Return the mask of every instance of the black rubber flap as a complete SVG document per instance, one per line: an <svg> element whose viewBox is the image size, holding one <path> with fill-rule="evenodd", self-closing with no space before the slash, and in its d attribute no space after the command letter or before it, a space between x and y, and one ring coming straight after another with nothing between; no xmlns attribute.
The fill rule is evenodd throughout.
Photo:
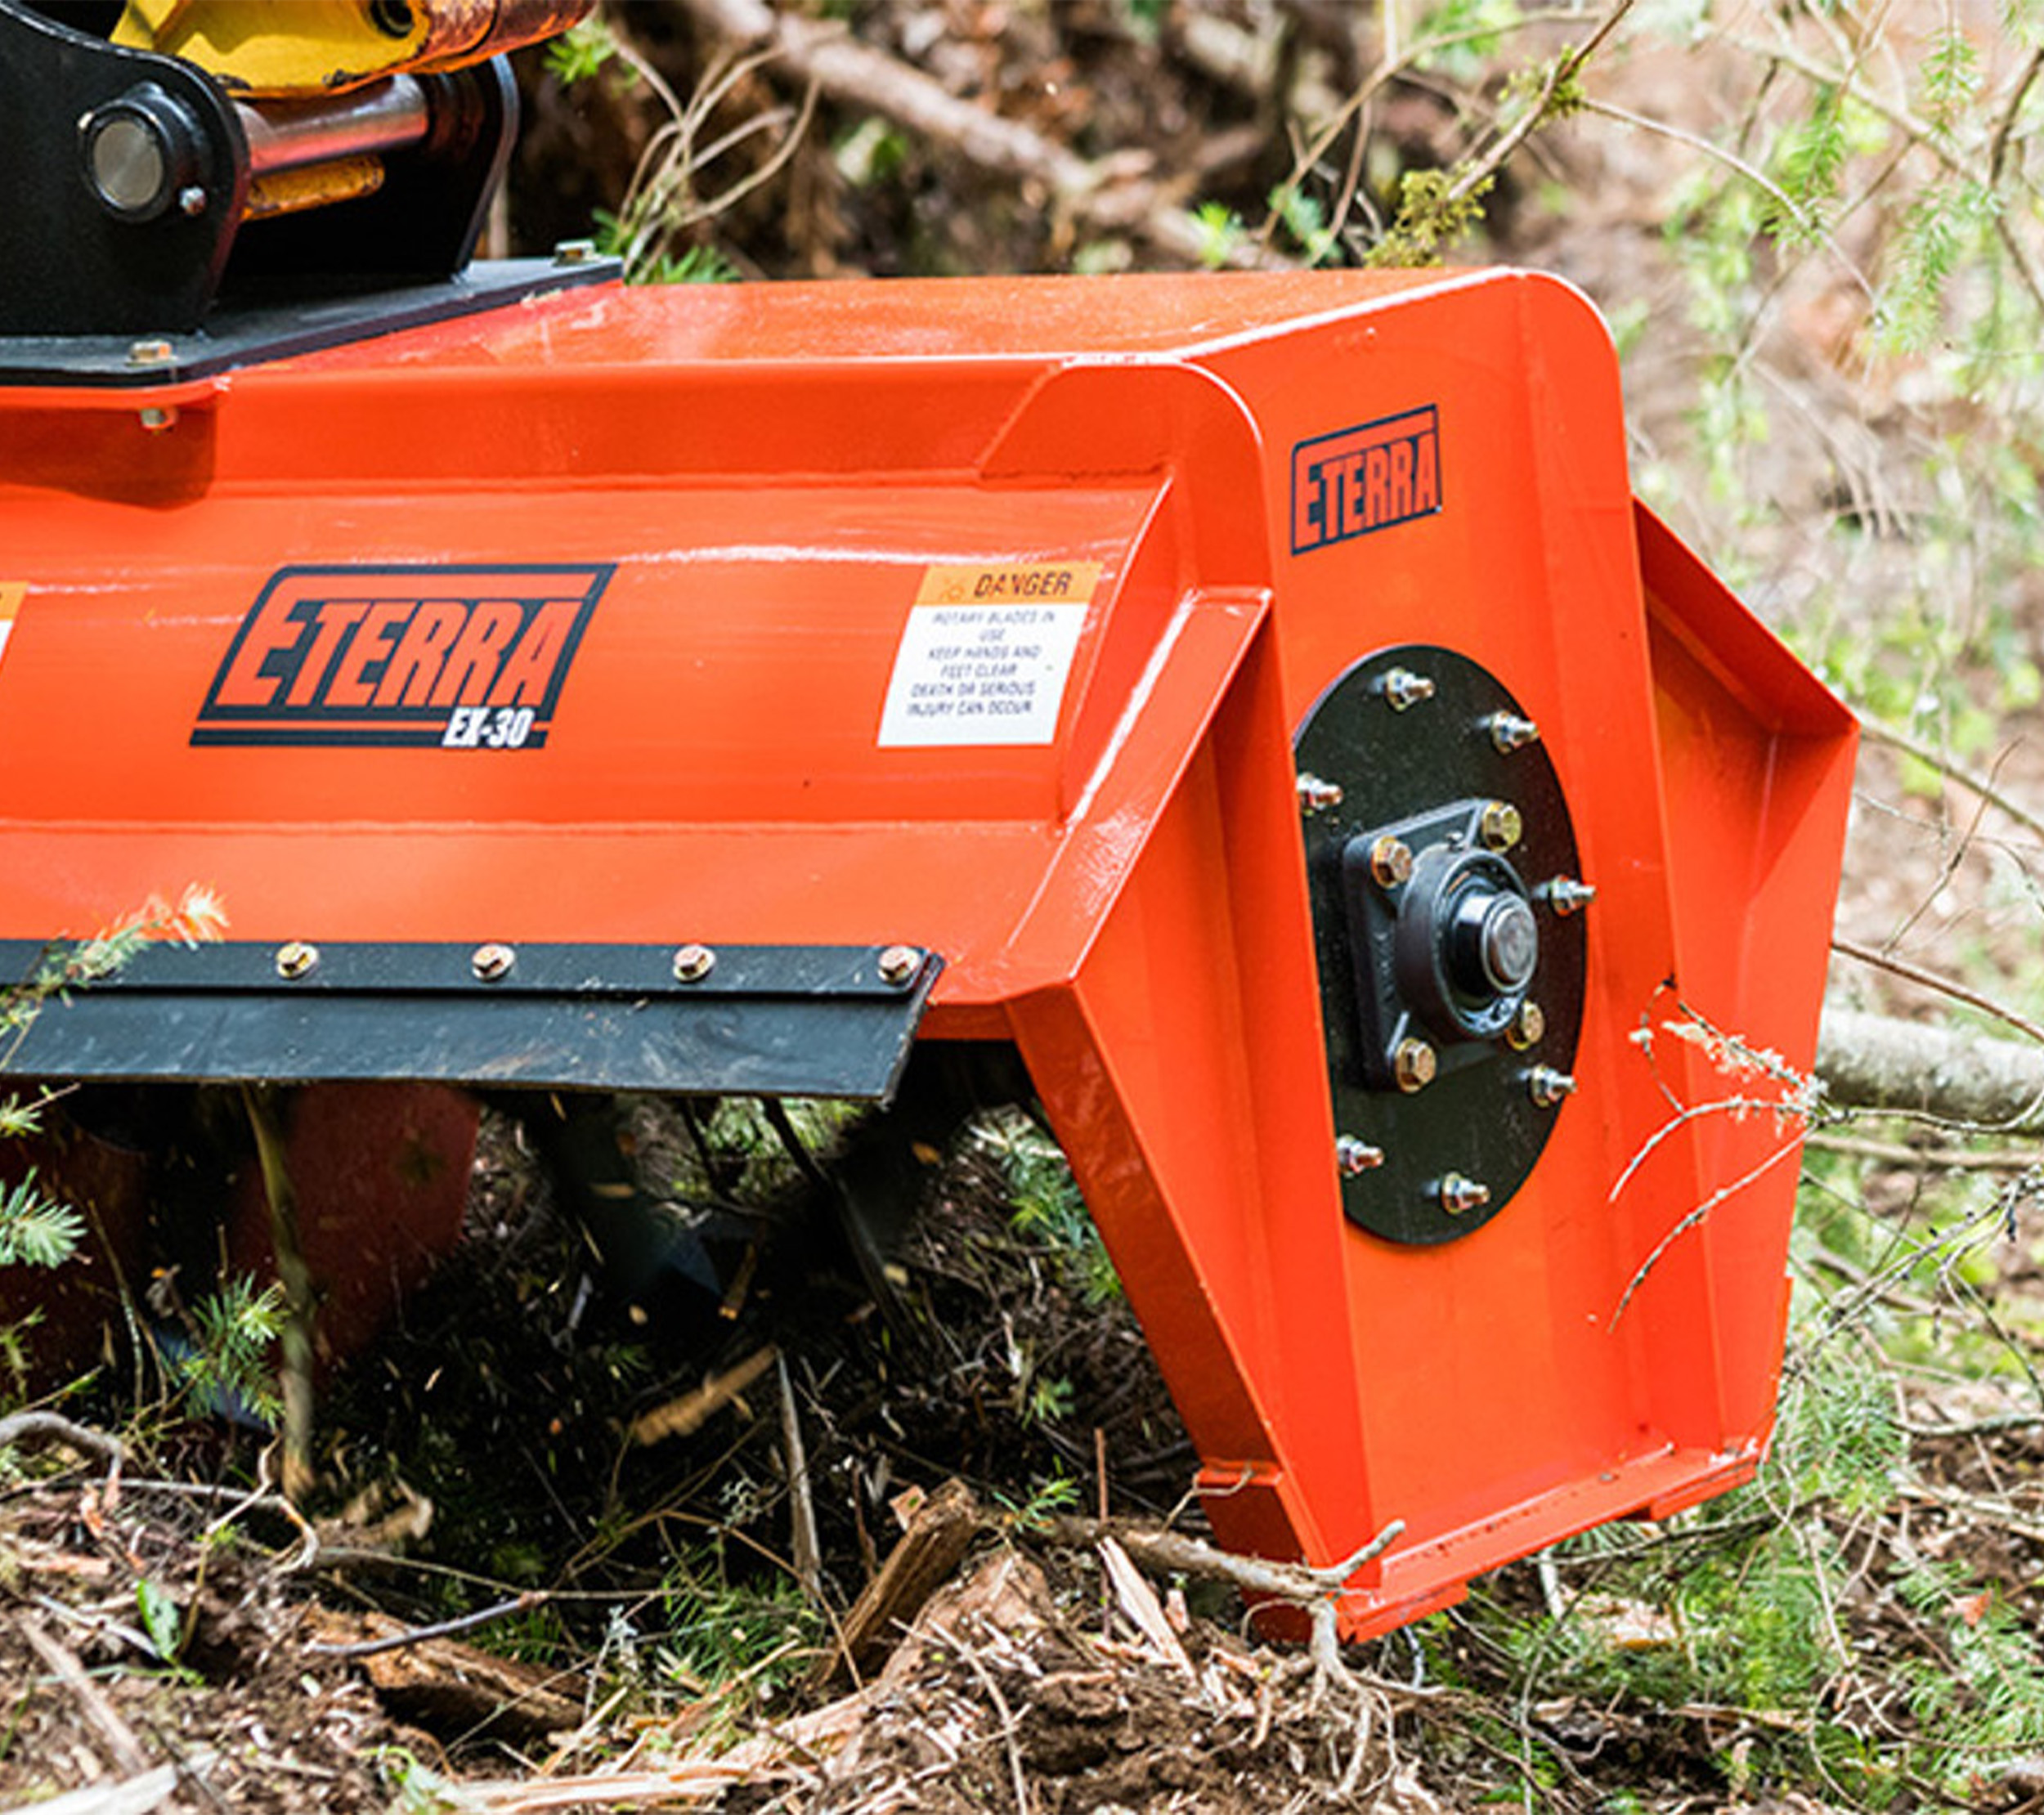
<svg viewBox="0 0 2044 1815"><path fill-rule="evenodd" d="M25 1028L0 1037L0 1073L46 1079L276 1080L294 1082L391 1079L685 1093L888 1099L899 1078L941 960L912 947L648 947L612 945L294 944L150 946L114 975L52 996ZM0 982L29 984L47 972L52 950L29 942L0 942Z"/></svg>

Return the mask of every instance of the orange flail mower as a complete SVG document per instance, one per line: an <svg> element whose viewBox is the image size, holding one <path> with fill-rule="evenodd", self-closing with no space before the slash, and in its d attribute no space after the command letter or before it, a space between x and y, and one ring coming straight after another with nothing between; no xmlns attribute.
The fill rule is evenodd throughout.
<svg viewBox="0 0 2044 1815"><path fill-rule="evenodd" d="M438 1245L453 1232L478 1087L891 1098L914 1061L1012 1053L1063 1145L1201 1457L1207 1512L1231 1547L1329 1564L1397 1520L1403 1533L1349 1580L1344 1629L1368 1634L1456 1598L1471 1575L1609 1517L1667 1513L1750 1476L1772 1424L1797 1130L1773 1117L1680 1113L1754 1092L1724 1071L1726 1042L1652 1036L1685 1016L1797 1069L1812 1057L1853 746L1850 717L1630 495L1615 357L1594 311L1562 284L1512 271L623 289L586 261L444 278L440 307L216 311L164 329L0 339L0 951L8 975L186 881L215 890L232 919L226 943L159 948L40 1014L5 1057L24 1079L292 1081L307 1133L356 1162L308 1167L307 1224L347 1229L325 1264Z"/></svg>

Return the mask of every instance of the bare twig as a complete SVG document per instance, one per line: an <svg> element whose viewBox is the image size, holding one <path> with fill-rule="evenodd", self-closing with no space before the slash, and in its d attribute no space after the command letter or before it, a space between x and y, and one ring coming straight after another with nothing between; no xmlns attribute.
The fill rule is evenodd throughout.
<svg viewBox="0 0 2044 1815"><path fill-rule="evenodd" d="M428 1626L410 1629L373 1639L343 1643L309 1642L303 1647L307 1653L344 1659L362 1658L467 1633L505 1617L544 1604L549 1598L545 1592L535 1590L474 1612Z"/></svg>
<svg viewBox="0 0 2044 1815"><path fill-rule="evenodd" d="M316 1483L312 1445L315 1406L313 1375L317 1294L309 1265L298 1238L297 1191L289 1171L285 1132L277 1087L266 1083L243 1086L243 1097L255 1142L268 1206L270 1226L279 1280L285 1290L285 1315L281 1338L281 1395L284 1409L281 1486L286 1497L298 1503L308 1496Z"/></svg>
<svg viewBox="0 0 2044 1815"><path fill-rule="evenodd" d="M770 1343L691 1392L642 1414L630 1427L630 1437L635 1444L649 1445L671 1436L688 1435L699 1428L721 1408L738 1397L777 1361L779 1351Z"/></svg>
<svg viewBox="0 0 2044 1815"><path fill-rule="evenodd" d="M1979 1009L2033 1039L2044 1043L2044 1027L2015 1011L1952 979L1853 941L1834 936L1831 950Z"/></svg>
<svg viewBox="0 0 2044 1815"><path fill-rule="evenodd" d="M1936 749L1893 725L1862 715L1858 723L1865 737L1893 748L1936 770L1942 777L1959 785L2038 838L2044 840L2044 820L2001 792L1989 778L1981 778Z"/></svg>
<svg viewBox="0 0 2044 1815"><path fill-rule="evenodd" d="M114 1464L120 1463L125 1453L120 1441L110 1435L85 1427L52 1412L30 1409L0 1418L0 1447L20 1445L30 1441L57 1441Z"/></svg>
<svg viewBox="0 0 2044 1815"><path fill-rule="evenodd" d="M795 1573L805 1593L814 1601L822 1596L822 1567L820 1544L805 1449L800 1427L799 1409L784 1356L775 1356L779 1387L783 1442L791 1503L791 1551Z"/></svg>
<svg viewBox="0 0 2044 1815"><path fill-rule="evenodd" d="M32 1618L18 1621L18 1630L37 1655L72 1694L88 1721L106 1744L119 1768L130 1774L146 1772L151 1763L136 1734L85 1672L78 1657Z"/></svg>

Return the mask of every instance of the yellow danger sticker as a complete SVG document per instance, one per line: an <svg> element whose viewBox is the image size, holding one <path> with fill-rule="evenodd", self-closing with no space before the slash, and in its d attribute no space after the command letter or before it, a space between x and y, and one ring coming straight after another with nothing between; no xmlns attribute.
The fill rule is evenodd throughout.
<svg viewBox="0 0 2044 1815"><path fill-rule="evenodd" d="M0 657L3 657L10 634L20 607L26 595L27 589L25 583L0 582Z"/></svg>
<svg viewBox="0 0 2044 1815"><path fill-rule="evenodd" d="M1091 602L1102 570L1099 562L934 565L926 568L915 602L917 606L1015 603L1086 604Z"/></svg>

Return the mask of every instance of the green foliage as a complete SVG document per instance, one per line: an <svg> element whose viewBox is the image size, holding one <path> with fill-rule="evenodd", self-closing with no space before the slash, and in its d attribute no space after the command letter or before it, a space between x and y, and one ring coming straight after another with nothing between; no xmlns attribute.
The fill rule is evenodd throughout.
<svg viewBox="0 0 2044 1815"><path fill-rule="evenodd" d="M271 1365L271 1348L283 1333L285 1315L284 1290L275 1282L259 1289L252 1277L234 1276L192 1306L191 1332L195 1347L177 1365L181 1380L196 1401L222 1408L240 1408L263 1423L275 1423L282 1412Z"/></svg>
<svg viewBox="0 0 2044 1815"><path fill-rule="evenodd" d="M1011 1222L1017 1232L1038 1243L1062 1264L1067 1277L1087 1305L1101 1304L1120 1295L1120 1283L1060 1149L1048 1134L1024 1116L1010 1115L990 1122L981 1134L1004 1175L1009 1191Z"/></svg>
<svg viewBox="0 0 2044 1815"><path fill-rule="evenodd" d="M545 55L548 71L566 85L593 78L611 65L619 55L619 47L611 26L599 13L574 25L549 44Z"/></svg>
<svg viewBox="0 0 2044 1815"><path fill-rule="evenodd" d="M1194 219L1200 236L1199 255L1203 267L1217 271L1226 266L1244 242L1247 231L1239 217L1226 203L1211 200L1202 204L1195 212Z"/></svg>
<svg viewBox="0 0 2044 1815"><path fill-rule="evenodd" d="M1458 175L1452 170L1423 169L1406 172L1401 181L1397 212L1394 221L1369 253L1369 263L1379 267L1425 267L1439 263L1445 250L1471 232L1481 219L1483 201L1495 186L1495 176L1484 176L1458 190Z"/></svg>
<svg viewBox="0 0 2044 1815"><path fill-rule="evenodd" d="M29 1266L47 1268L59 1266L75 1252L85 1236L84 1222L76 1210L43 1194L36 1187L34 1172L11 1187L0 1188L0 1266Z"/></svg>

